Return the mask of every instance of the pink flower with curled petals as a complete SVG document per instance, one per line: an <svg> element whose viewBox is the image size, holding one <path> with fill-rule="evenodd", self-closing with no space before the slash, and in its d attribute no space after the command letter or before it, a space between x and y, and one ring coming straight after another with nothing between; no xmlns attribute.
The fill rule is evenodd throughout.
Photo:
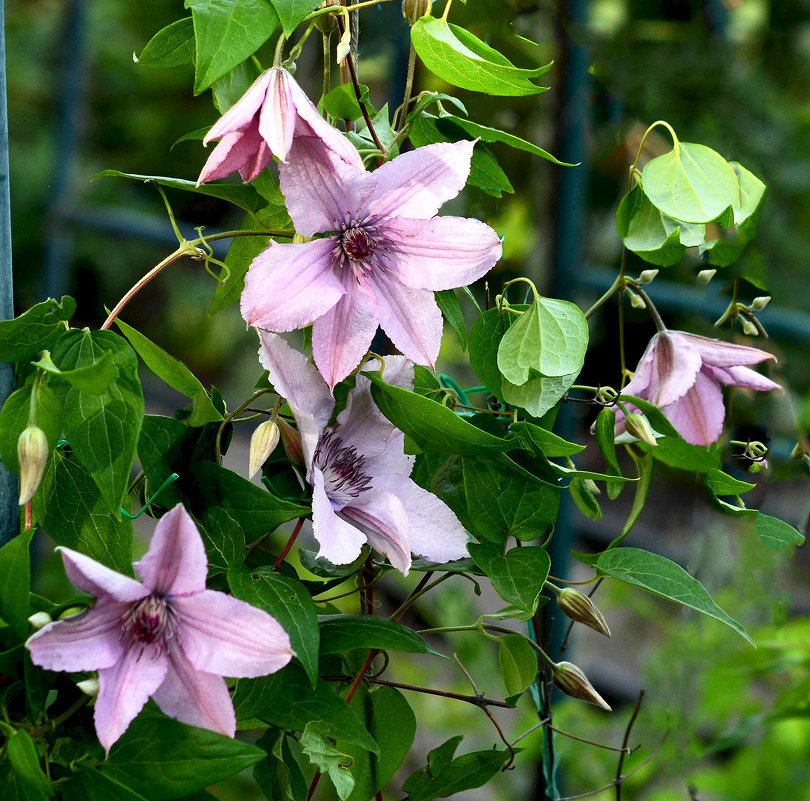
<svg viewBox="0 0 810 801"><path fill-rule="evenodd" d="M151 696L166 715L186 723L234 737L236 721L232 702L223 676L258 677L284 668L293 655L287 633L269 614L222 592L206 590L207 560L203 543L196 526L181 504L160 518L146 556L134 565L143 580L142 584L68 548L60 548L68 578L79 588L97 598L93 606L76 615L48 624L26 641L33 663L54 671L98 671L99 691L95 706L95 726L100 742L108 752Z"/></svg>
<svg viewBox="0 0 810 801"><path fill-rule="evenodd" d="M318 137L324 146L346 162L362 170L362 160L353 145L338 131L327 123L288 71L281 68L271 68L260 75L239 101L231 107L209 131L202 142L206 145L214 139L221 139L204 166L197 184L225 177L238 169L244 181L250 181L259 175L275 154L282 162L286 161L295 136Z"/></svg>
<svg viewBox="0 0 810 801"><path fill-rule="evenodd" d="M678 331L663 331L654 335L641 358L633 378L621 392L646 400L660 408L684 440L691 444L708 446L717 440L722 432L725 413L721 385L732 386L764 391L782 388L779 385L747 367L776 357L762 350ZM624 412L616 410L616 434L624 432Z"/></svg>
<svg viewBox="0 0 810 801"><path fill-rule="evenodd" d="M474 142L438 143L405 153L369 172L345 163L311 137L297 137L287 163L280 165L280 184L297 231L307 237L328 233L332 235L302 243L272 244L253 261L247 275L241 301L242 315L250 325L275 332L290 331L313 323L312 339L315 363L331 388L361 363L379 324L400 351L415 363L432 366L438 354L442 332L442 317L433 292L466 285L483 276L501 256L501 242L494 230L479 220L436 216L440 205L460 192L469 174Z"/></svg>
<svg viewBox="0 0 810 801"><path fill-rule="evenodd" d="M404 435L381 414L371 396L371 381L358 374L354 388L349 391L345 408L329 426L335 403L330 389L309 360L276 335L261 330L259 356L275 390L287 400L298 426L308 481L312 487L313 532L321 547L318 554L334 564L352 563L366 543L389 558L392 565L407 575L413 552L439 564L467 557L467 534L452 511L441 500L409 479L415 457L404 453ZM386 382L409 389L413 386L414 375L413 364L402 356L387 356L382 376ZM369 361L369 369L379 369L379 361Z"/></svg>

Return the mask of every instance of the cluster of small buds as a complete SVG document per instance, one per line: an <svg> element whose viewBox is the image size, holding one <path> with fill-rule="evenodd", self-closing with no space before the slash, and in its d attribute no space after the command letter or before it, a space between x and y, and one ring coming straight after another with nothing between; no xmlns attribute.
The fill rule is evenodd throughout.
<svg viewBox="0 0 810 801"><path fill-rule="evenodd" d="M19 504L23 505L29 502L38 488L44 472L49 453L46 435L42 429L35 425L29 424L20 435L17 444L17 453L20 466L20 485Z"/></svg>

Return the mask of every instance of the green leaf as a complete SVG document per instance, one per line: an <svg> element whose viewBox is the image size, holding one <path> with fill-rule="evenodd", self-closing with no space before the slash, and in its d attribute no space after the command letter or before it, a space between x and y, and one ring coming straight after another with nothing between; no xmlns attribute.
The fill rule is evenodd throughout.
<svg viewBox="0 0 810 801"><path fill-rule="evenodd" d="M708 472L706 480L706 486L714 495L719 496L729 495L734 496L748 492L756 486L755 484L738 480L718 469L713 469Z"/></svg>
<svg viewBox="0 0 810 801"><path fill-rule="evenodd" d="M72 297L64 296L60 302L50 299L34 306L18 317L12 320L0 321L0 362L15 363L25 361L38 354L43 350L50 349L55 341L65 330L64 322L70 319L75 312L76 304Z"/></svg>
<svg viewBox="0 0 810 801"><path fill-rule="evenodd" d="M549 458L571 456L583 451L586 446L570 442L540 426L529 422L519 421L510 425L510 432L516 435L524 448Z"/></svg>
<svg viewBox="0 0 810 801"><path fill-rule="evenodd" d="M44 352L40 360L31 364L57 377L68 382L72 386L80 391L98 395L105 393L117 371L113 362L112 353L108 351L102 355L98 361L76 369L63 371L54 364L48 352Z"/></svg>
<svg viewBox="0 0 810 801"><path fill-rule="evenodd" d="M510 706L514 706L517 700L534 681L538 671L537 655L524 636L517 634L507 634L499 639L499 664L508 695L506 701Z"/></svg>
<svg viewBox="0 0 810 801"><path fill-rule="evenodd" d="M749 642L753 643L743 627L718 606L700 582L675 563L665 557L635 548L622 547L609 550L600 554L593 565L599 574L613 577L619 580L639 587L716 619L728 626Z"/></svg>
<svg viewBox="0 0 810 801"><path fill-rule="evenodd" d="M512 405L525 410L534 417L540 418L552 409L562 398L568 390L575 382L579 374L578 371L564 376L547 377L543 376L533 378L521 385L515 385L504 378L502 382L502 397L504 401Z"/></svg>
<svg viewBox="0 0 810 801"><path fill-rule="evenodd" d="M740 207L740 186L733 168L723 157L706 146L690 143L676 142L673 150L648 162L642 173L642 183L643 191L655 207L674 220L691 223L705 223L717 220L729 211Z"/></svg>
<svg viewBox="0 0 810 801"><path fill-rule="evenodd" d="M320 722L327 726L331 737L346 742L350 742L375 753L379 753L379 748L358 717L327 682L319 680L313 689L304 671L293 663L275 674L257 679L239 679L233 698L239 719L258 718L269 724L301 733L309 722Z"/></svg>
<svg viewBox="0 0 810 801"><path fill-rule="evenodd" d="M36 407L34 414L36 423L45 433L49 452L53 452L61 434L64 421L64 413L62 404L53 391L44 384L29 384L12 393L3 405L0 415L0 454L5 467L18 474L20 470L17 452L17 445L20 434L28 425L30 417L30 406L34 388L36 393Z"/></svg>
<svg viewBox="0 0 810 801"><path fill-rule="evenodd" d="M23 797L29 801L41 801L53 797L54 793L50 781L42 768L35 744L27 732L22 729L17 729L6 739L6 753L15 774L18 787L18 792L23 790Z"/></svg>
<svg viewBox="0 0 810 801"><path fill-rule="evenodd" d="M205 183L198 186L192 181L168 177L126 173L112 169L106 169L97 174L90 180L94 181L104 177L116 177L132 179L146 183L153 182L162 186L218 198L231 203L250 212L254 213L264 206L264 201L255 189L249 184L239 184Z"/></svg>
<svg viewBox="0 0 810 801"><path fill-rule="evenodd" d="M584 482L581 478L573 478L569 484L568 489L572 498L579 509L585 516L596 521L600 520L602 516L601 508L594 492Z"/></svg>
<svg viewBox="0 0 810 801"><path fill-rule="evenodd" d="M466 324L458 297L453 289L436 291L435 294L436 301L445 319L449 324L453 330L463 351L467 349L467 331Z"/></svg>
<svg viewBox="0 0 810 801"><path fill-rule="evenodd" d="M189 425L196 426L211 422L222 420L222 415L214 406L204 386L184 364L170 355L138 331L117 318L116 324L150 370L167 384L190 399L195 399L194 409L189 420Z"/></svg>
<svg viewBox="0 0 810 801"><path fill-rule="evenodd" d="M597 417L595 425L595 432L597 444L605 459L607 473L621 478L622 474L617 460L615 444L615 412L611 409L603 408ZM623 482L607 482L607 492L611 500L617 498L623 486Z"/></svg>
<svg viewBox="0 0 810 801"><path fill-rule="evenodd" d="M758 512L754 519L757 531L764 545L772 550L781 551L792 545L802 545L806 537L788 523L777 518Z"/></svg>
<svg viewBox="0 0 810 801"><path fill-rule="evenodd" d="M272 3L282 23L285 36L289 37L303 20L310 13L319 6L318 0L271 0Z"/></svg>
<svg viewBox="0 0 810 801"><path fill-rule="evenodd" d="M698 446L687 443L680 437L668 437L657 440L658 446L650 449L651 455L657 460L671 467L684 470L706 473L715 469L720 470L722 463L722 457L720 449L716 444L709 446Z"/></svg>
<svg viewBox="0 0 810 801"><path fill-rule="evenodd" d="M355 784L355 779L349 769L353 764L352 758L336 748L330 741L330 728L321 723L313 721L306 725L299 741L302 750L321 773L326 773L332 782L340 799L346 799L353 791Z"/></svg>
<svg viewBox="0 0 810 801"><path fill-rule="evenodd" d="M242 566L234 566L228 572L228 582L234 596L264 610L275 617L289 635L292 647L314 687L318 677L318 660L320 637L316 607L305 587L300 582L276 572L270 566L249 570Z"/></svg>
<svg viewBox="0 0 810 801"><path fill-rule="evenodd" d="M397 622L374 615L361 615L340 614L319 616L321 642L320 651L321 655L337 654L359 649L389 650L410 653L436 653L417 633Z"/></svg>
<svg viewBox="0 0 810 801"><path fill-rule="evenodd" d="M495 396L502 400L502 376L497 364L497 358L498 348L509 322L508 315L502 315L496 307L486 311L475 320L470 330L468 342L470 361L470 366L481 381L490 391Z"/></svg>
<svg viewBox="0 0 810 801"><path fill-rule="evenodd" d="M224 114L242 98L260 74L259 68L252 58L239 63L235 67L215 81L211 86L212 98L214 105L220 114Z"/></svg>
<svg viewBox="0 0 810 801"><path fill-rule="evenodd" d="M643 412L651 426L659 433L667 437L674 437L680 439L680 435L661 410L650 402L634 396L622 394L618 396L618 400L624 402L629 402Z"/></svg>
<svg viewBox="0 0 810 801"><path fill-rule="evenodd" d="M119 572L131 575L133 529L131 520L112 515L93 478L76 457L58 449L50 458L39 489L33 499L33 517L55 543L81 552Z"/></svg>
<svg viewBox="0 0 810 801"><path fill-rule="evenodd" d="M547 72L551 65L533 69L517 68L503 56L469 32L444 20L425 16L418 20L411 28L412 43L421 60L433 74L453 85L463 88L495 95L515 96L536 94L548 90L535 84L531 80Z"/></svg>
<svg viewBox="0 0 810 801"><path fill-rule="evenodd" d="M244 770L265 757L264 751L254 746L212 731L187 725L158 713L151 704L132 723L122 737L113 746L106 761L98 769L106 776L123 784L153 801L163 801L195 793L215 782Z"/></svg>
<svg viewBox="0 0 810 801"><path fill-rule="evenodd" d="M588 344L588 331L587 320L579 307L567 301L538 297L532 305L509 327L500 342L497 359L498 367L505 379L512 384L519 386L534 378L543 377L563 377L581 371Z"/></svg>
<svg viewBox="0 0 810 801"><path fill-rule="evenodd" d="M140 56L132 56L138 63L145 66L167 68L190 63L194 60L195 52L194 30L192 17L187 17L174 22L157 32L149 41L144 48Z"/></svg>
<svg viewBox="0 0 810 801"><path fill-rule="evenodd" d="M0 573L3 577L0 587L0 616L7 625L0 630L0 641L9 649L28 638L29 632L28 618L29 614L30 577L30 561L29 552L33 529L17 536L0 548Z"/></svg>
<svg viewBox="0 0 810 801"><path fill-rule="evenodd" d="M198 95L219 78L232 70L235 66L249 57L272 35L279 23L279 17L269 0L185 0L184 6L191 9L196 43L196 57L194 95Z"/></svg>
<svg viewBox="0 0 810 801"><path fill-rule="evenodd" d="M60 370L72 370L100 362L110 352L117 373L107 392L99 396L72 386L55 388L65 406L64 434L76 456L93 477L109 509L117 518L127 490L144 410L143 396L137 373L137 356L124 339L109 331L95 331L72 329L61 336L53 348L52 359Z"/></svg>
<svg viewBox="0 0 810 801"><path fill-rule="evenodd" d="M490 579L495 590L505 601L526 612L534 613L550 568L550 560L546 551L542 548L534 546L515 547L502 556L500 549L488 544L469 543L468 547L471 557Z"/></svg>
<svg viewBox="0 0 810 801"><path fill-rule="evenodd" d="M322 97L320 105L335 119L350 120L359 120L362 116L362 110L357 98L354 87L350 82L339 85ZM368 99L369 93L369 87L363 84L359 84L362 102L370 114L374 114L375 110Z"/></svg>
<svg viewBox="0 0 810 801"><path fill-rule="evenodd" d="M269 728L256 742L258 746L264 748L268 753L267 758L256 765L253 771L253 777L267 798L273 801L283 801L288 798L293 799L302 799L306 797L308 788L297 757L293 752L288 734L276 728Z"/></svg>
<svg viewBox="0 0 810 801"><path fill-rule="evenodd" d="M65 801L125 801L149 801L144 796L130 789L118 781L105 775L95 768L83 765L79 765L72 778L63 786L61 798Z"/></svg>

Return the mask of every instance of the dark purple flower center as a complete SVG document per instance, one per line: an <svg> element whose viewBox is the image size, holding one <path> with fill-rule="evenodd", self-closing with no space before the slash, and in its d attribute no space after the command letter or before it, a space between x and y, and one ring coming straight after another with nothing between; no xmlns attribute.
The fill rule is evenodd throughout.
<svg viewBox="0 0 810 801"><path fill-rule="evenodd" d="M156 656L161 654L164 650L168 651L170 647L172 638L179 640L179 628L176 614L171 605L165 598L156 594L152 594L132 604L125 613L122 619L122 636L128 638L132 644L137 644L145 648L153 645L157 646Z"/></svg>
<svg viewBox="0 0 810 801"><path fill-rule="evenodd" d="M351 227L344 232L341 238L341 243L344 254L352 261L365 261L373 254L376 243L363 227Z"/></svg>
<svg viewBox="0 0 810 801"><path fill-rule="evenodd" d="M335 506L339 509L347 505L351 499L356 498L364 491L370 488L372 480L364 471L365 465L365 458L359 455L354 447L344 446L342 441L331 429L324 433L320 439L313 458L313 466L318 467L323 474L326 494Z"/></svg>

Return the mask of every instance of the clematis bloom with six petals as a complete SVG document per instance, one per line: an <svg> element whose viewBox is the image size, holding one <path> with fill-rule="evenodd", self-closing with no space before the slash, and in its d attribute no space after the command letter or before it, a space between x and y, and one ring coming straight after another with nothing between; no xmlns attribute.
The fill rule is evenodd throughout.
<svg viewBox="0 0 810 801"><path fill-rule="evenodd" d="M26 642L34 663L53 671L98 671L99 691L94 711L97 736L108 752L151 696L166 715L186 723L234 737L236 723L234 708L223 676L256 677L277 671L288 663L293 655L287 633L271 615L224 593L205 589L207 559L202 539L191 517L180 504L160 519L146 555L134 565L144 583L119 573L82 554L64 547L60 548L67 575L74 585L97 598L95 604L81 613L46 625Z"/></svg>
<svg viewBox="0 0 810 801"><path fill-rule="evenodd" d="M762 350L678 331L662 331L653 336L640 360L633 378L621 392L652 402L661 410L684 439L691 444L708 446L717 440L722 432L725 413L721 385L765 391L782 388L778 384L747 367L776 357ZM616 434L625 431L623 412L616 410Z"/></svg>

